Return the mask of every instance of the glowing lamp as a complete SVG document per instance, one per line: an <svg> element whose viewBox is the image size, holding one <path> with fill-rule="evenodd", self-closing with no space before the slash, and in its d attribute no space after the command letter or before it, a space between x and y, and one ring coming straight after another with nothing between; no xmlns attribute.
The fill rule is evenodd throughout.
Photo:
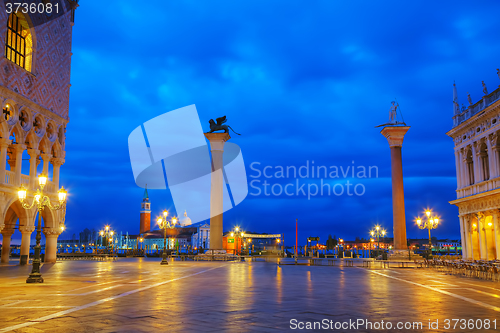
<svg viewBox="0 0 500 333"><path fill-rule="evenodd" d="M232 233L231 231L230 236L233 237L234 235L233 231Z"/></svg>
<svg viewBox="0 0 500 333"><path fill-rule="evenodd" d="M162 222L163 221L161 217L159 217L157 218L157 222L160 226Z"/></svg>
<svg viewBox="0 0 500 333"><path fill-rule="evenodd" d="M67 192L64 188L65 187L61 187L61 188L58 192L58 196L59 200L61 203L65 201L66 200Z"/></svg>
<svg viewBox="0 0 500 333"><path fill-rule="evenodd" d="M166 210L163 211L163 216L166 217L168 216L168 211Z"/></svg>
<svg viewBox="0 0 500 333"><path fill-rule="evenodd" d="M416 223L419 225L421 224L422 220L421 219L417 219Z"/></svg>
<svg viewBox="0 0 500 333"><path fill-rule="evenodd" d="M110 234L112 237L114 235L114 231L111 231Z"/></svg>
<svg viewBox="0 0 500 333"><path fill-rule="evenodd" d="M62 232L63 231L65 230L65 226L64 225L60 227Z"/></svg>
<svg viewBox="0 0 500 333"><path fill-rule="evenodd" d="M177 218L175 217L172 218L172 223L175 225L177 222Z"/></svg>
<svg viewBox="0 0 500 333"><path fill-rule="evenodd" d="M430 213L431 214L430 210L426 210L425 213L427 217L430 217Z"/></svg>
<svg viewBox="0 0 500 333"><path fill-rule="evenodd" d="M25 200L27 195L27 191L25 187L23 186L25 185L21 185L21 187L18 191L18 197L21 202L23 202Z"/></svg>
<svg viewBox="0 0 500 333"><path fill-rule="evenodd" d="M104 231L100 231L100 235L103 236L104 235Z"/></svg>
<svg viewBox="0 0 500 333"><path fill-rule="evenodd" d="M42 186L42 188L46 185L47 181L47 176L43 174L41 174L40 176L39 174L38 181L41 188Z"/></svg>
<svg viewBox="0 0 500 333"><path fill-rule="evenodd" d="M106 231L110 230L109 229L109 226L108 225L105 227Z"/></svg>

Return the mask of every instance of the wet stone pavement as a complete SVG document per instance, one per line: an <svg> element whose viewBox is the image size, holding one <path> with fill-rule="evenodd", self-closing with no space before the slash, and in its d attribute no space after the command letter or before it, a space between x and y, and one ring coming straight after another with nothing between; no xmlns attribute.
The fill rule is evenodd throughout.
<svg viewBox="0 0 500 333"><path fill-rule="evenodd" d="M279 266L274 263L258 262L174 262L167 266L160 266L159 259L145 258L123 258L114 262L68 261L43 265L42 270L45 284L25 284L31 266L6 265L0 267L0 332L269 332L294 331L381 332L500 332L500 283L445 274L428 269L412 268L369 269L356 267Z"/></svg>

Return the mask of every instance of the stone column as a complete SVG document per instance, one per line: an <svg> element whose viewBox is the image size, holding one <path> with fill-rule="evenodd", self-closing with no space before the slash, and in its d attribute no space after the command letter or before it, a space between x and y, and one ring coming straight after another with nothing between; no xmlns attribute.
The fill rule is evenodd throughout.
<svg viewBox="0 0 500 333"><path fill-rule="evenodd" d="M31 235L35 228L34 226L23 226L25 227L20 227L19 229L22 234L21 248L20 253L20 265L24 265L28 263L29 261L30 247Z"/></svg>
<svg viewBox="0 0 500 333"><path fill-rule="evenodd" d="M28 153L30 157L30 171L29 175L30 183L30 188L35 190L38 186L37 179L37 168L38 162L37 158L40 153L40 151L36 149L28 149Z"/></svg>
<svg viewBox="0 0 500 333"><path fill-rule="evenodd" d="M481 164L479 150L479 143L480 142L476 141L472 143L472 155L474 171L474 177L475 183L480 183L483 179L481 176L482 172L481 171Z"/></svg>
<svg viewBox="0 0 500 333"><path fill-rule="evenodd" d="M6 183L5 175L6 175L7 152L7 149L9 145L10 145L12 141L7 139L1 138L0 139L0 184Z"/></svg>
<svg viewBox="0 0 500 333"><path fill-rule="evenodd" d="M489 178L487 179L491 179L495 178L496 174L495 176L496 169L495 171L495 155L491 144L489 139L487 138L485 139L487 147L488 162Z"/></svg>
<svg viewBox="0 0 500 333"><path fill-rule="evenodd" d="M223 248L222 242L223 230L223 190L224 186L223 165L223 153L224 143L232 137L227 133L205 133L205 137L209 140L211 149L212 159L211 187L210 206L210 238L211 236L210 247L211 250L222 250Z"/></svg>
<svg viewBox="0 0 500 333"><path fill-rule="evenodd" d="M13 230L5 230L1 232L3 237L2 242L1 263L9 263L10 250L11 238L14 232Z"/></svg>
<svg viewBox="0 0 500 333"><path fill-rule="evenodd" d="M460 152L461 151L457 150L455 152L456 174L457 180L457 189L459 189L462 187L461 178L461 170L462 166L460 162Z"/></svg>
<svg viewBox="0 0 500 333"><path fill-rule="evenodd" d="M461 167L460 168L460 178L461 188L463 188L468 186L467 171L467 166L464 148L461 148L460 151L460 158L459 162Z"/></svg>
<svg viewBox="0 0 500 333"><path fill-rule="evenodd" d="M485 218L484 214L478 212L477 217L477 229L479 242L480 250L479 248L480 255L480 259L486 260L487 258L486 236L484 232L484 226Z"/></svg>
<svg viewBox="0 0 500 333"><path fill-rule="evenodd" d="M15 177L14 184L17 186L21 186L22 158L23 151L26 149L26 145L22 144L15 144L13 146L15 157Z"/></svg>
<svg viewBox="0 0 500 333"><path fill-rule="evenodd" d="M41 154L41 156L43 160L43 169L42 173L46 176L48 177L48 171L49 163L52 158L52 156L53 155L44 153L45 154Z"/></svg>
<svg viewBox="0 0 500 333"><path fill-rule="evenodd" d="M394 250L407 250L406 225L405 217L404 196L402 161L402 157L401 153L404 136L410 127L408 126L387 126L382 129L381 134L387 138L391 152L391 167L392 187L393 209L393 224L394 246Z"/></svg>
<svg viewBox="0 0 500 333"><path fill-rule="evenodd" d="M60 236L61 231L53 228L43 228L43 232L45 236L45 255L44 262L47 263L55 263L57 259L57 241L59 234Z"/></svg>
<svg viewBox="0 0 500 333"><path fill-rule="evenodd" d="M496 133L494 133L489 135L489 137L485 140L487 141L488 153L490 172L490 179L496 178L498 176L497 163L497 155L496 142L497 138L496 137Z"/></svg>
<svg viewBox="0 0 500 333"><path fill-rule="evenodd" d="M461 243L462 249L462 255L463 259L466 259L467 257L467 241L466 232L465 219L463 216L459 216L460 226Z"/></svg>
<svg viewBox="0 0 500 333"><path fill-rule="evenodd" d="M59 183L60 169L61 165L63 165L65 161L64 159L60 158L54 158L51 160L53 167L53 178L52 180L54 184L56 192L59 188Z"/></svg>
<svg viewBox="0 0 500 333"><path fill-rule="evenodd" d="M499 211L497 210L495 210L492 215L493 215L494 235L496 251L496 259L500 259L500 226Z"/></svg>

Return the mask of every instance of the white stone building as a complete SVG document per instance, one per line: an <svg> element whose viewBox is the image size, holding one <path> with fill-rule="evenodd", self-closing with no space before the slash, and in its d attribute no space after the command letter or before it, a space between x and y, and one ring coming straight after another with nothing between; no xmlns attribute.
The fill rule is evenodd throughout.
<svg viewBox="0 0 500 333"><path fill-rule="evenodd" d="M454 84L454 106L453 127L447 134L454 139L454 145L457 181L457 199L451 202L459 208L460 227L463 257L467 259L478 259L491 260L500 258L500 226L499 222L500 206L500 87L489 93L484 85L483 90L483 97L474 104L468 95L469 106L459 108L456 86Z"/></svg>

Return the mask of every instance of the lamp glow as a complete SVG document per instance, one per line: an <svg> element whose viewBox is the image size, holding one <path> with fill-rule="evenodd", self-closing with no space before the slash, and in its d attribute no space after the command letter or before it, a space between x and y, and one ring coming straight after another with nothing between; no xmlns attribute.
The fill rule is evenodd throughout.
<svg viewBox="0 0 500 333"><path fill-rule="evenodd" d="M61 203L65 201L67 196L67 191L63 188L65 187L61 187L61 188L58 192L58 196L59 200Z"/></svg>
<svg viewBox="0 0 500 333"><path fill-rule="evenodd" d="M25 185L21 185L21 187L18 191L18 197L21 202L22 202L26 199L27 195L27 191L25 187L23 186Z"/></svg>
<svg viewBox="0 0 500 333"><path fill-rule="evenodd" d="M163 216L166 217L168 216L168 211L166 210L163 211Z"/></svg>
<svg viewBox="0 0 500 333"><path fill-rule="evenodd" d="M40 174L38 178L39 184L41 188L42 186L42 188L46 185L47 181L47 176L43 174Z"/></svg>

